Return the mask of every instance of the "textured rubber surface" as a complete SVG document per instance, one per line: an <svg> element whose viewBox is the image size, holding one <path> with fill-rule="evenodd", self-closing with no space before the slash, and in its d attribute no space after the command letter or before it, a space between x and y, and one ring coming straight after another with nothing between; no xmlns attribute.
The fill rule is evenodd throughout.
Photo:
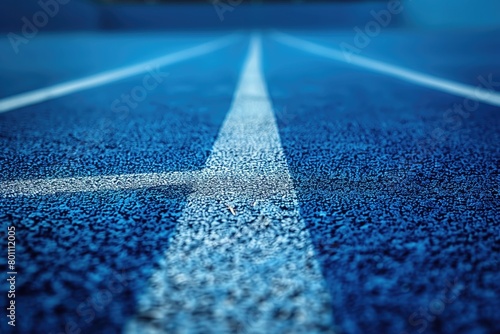
<svg viewBox="0 0 500 334"><path fill-rule="evenodd" d="M500 331L497 312L499 308L500 236L499 163L500 117L498 108L482 104L466 115L447 111L455 104L463 105L464 99L445 94L296 51L286 46L268 43L265 61L268 84L275 108L283 144L301 206L301 214L307 223L332 296L334 318L340 333L494 333Z"/></svg>
<svg viewBox="0 0 500 334"><path fill-rule="evenodd" d="M5 321L1 323L2 333L65 333L66 328L82 329L82 333L119 333L126 319L133 315L138 296L147 286L146 277L152 276L155 260L163 255L190 190L184 187L162 187L125 192L102 192L67 195L52 195L34 199L29 197L1 200L1 219L5 222L13 222L16 227L18 280L16 286L17 320L16 331L8 327ZM2 308L6 307L5 297L2 301Z"/></svg>
<svg viewBox="0 0 500 334"><path fill-rule="evenodd" d="M17 286L18 320L17 333L57 333L66 331L64 327L81 329L83 333L119 333L128 318L135 313L136 301L144 290L156 264L168 248L168 243L191 188L181 181L178 186L160 186L134 190L58 194L35 197L0 198L0 218L3 228L13 222L17 231L17 260L19 271ZM0 115L2 150L1 179L6 180L71 177L196 170L204 165L231 102L247 46L247 40L243 39L230 47L205 56L161 69L162 73L169 73L156 89L148 91L148 97L126 112L114 112L111 107L111 102L142 84L143 76L122 81ZM3 332L11 329L3 320L0 324ZM0 298L0 305L3 310L7 298Z"/></svg>
<svg viewBox="0 0 500 334"><path fill-rule="evenodd" d="M150 290L140 299L138 316L127 325L126 334L181 333L185 332L194 333L333 333L329 295L321 275L310 236L304 222L300 219L297 198L284 156L274 115L261 68L261 38L255 35L251 39L249 50L234 99L205 167L198 178L197 189L190 195L167 253L161 263L161 269L153 275Z"/></svg>
<svg viewBox="0 0 500 334"><path fill-rule="evenodd" d="M96 175L111 175L152 172L176 171L198 169L203 165L209 154L221 123L229 107L242 62L242 55L247 45L242 41L231 48L207 55L202 59L190 60L154 71L159 77L158 87L147 91L144 100L130 100L130 104L124 103L123 94L131 97L136 87L143 87L143 80L148 73L103 87L99 87L17 110L8 114L0 114L0 135L2 139L2 157L4 161L1 180L68 177ZM115 99L121 102L113 108ZM225 59L235 59L229 62Z"/></svg>
<svg viewBox="0 0 500 334"><path fill-rule="evenodd" d="M302 245L295 239L281 238L292 232L313 242L316 264L324 276L317 280L327 284L331 304L324 307L330 314L318 313L318 317L333 317L335 325L323 330L347 333L497 333L500 286L500 173L500 118L498 108L479 103L472 112L449 112L456 105L470 105L470 101L305 53L264 37L263 52L264 75L276 116L279 134L305 229L263 219L262 204L244 196L232 203L213 201L212 210L201 213L217 222L213 227L217 251L197 267L191 258L185 270L200 274L199 279L218 277L204 271L224 271L238 266L220 242L227 239L231 247L253 246L253 240L276 240L275 248L287 257ZM0 222L3 232L11 222L16 224L18 277L18 325L14 333L63 333L81 329L82 333L119 333L140 310L140 299L147 295L151 276L164 269L162 262L174 239L179 250L197 243L196 231L211 231L205 224L195 227L190 237L188 219L182 222L183 240L176 239L177 227L193 193L201 188L182 181L178 185L168 184L131 189L59 193L33 197L0 198ZM207 163L230 106L248 45L244 39L231 47L166 68L164 81L134 108L123 114L112 111L111 103L143 82L140 76L0 115L0 181L108 176L141 173L200 172ZM256 258L244 259L253 265L240 271L258 276L240 292L234 278L222 282L240 294L213 299L214 291L190 305L189 292L202 296L204 284L189 287L182 278L167 287L180 291L162 293L171 297L169 316L175 316L176 305L188 310L191 323L184 323L184 328L216 332L221 327L211 327L195 319L210 319L217 305L228 305L224 312L234 312L234 320L225 330L242 332L253 325L240 320L264 314L266 322L275 320L276 328L302 316L284 305L267 314L270 298L256 253L269 251L259 246L243 250ZM483 57L457 57L444 72L434 73L428 64L457 54L454 49L435 47L439 36L402 34L395 37L420 46L401 55L390 53L385 60L437 75L454 74L448 78L480 85L474 78L491 74L497 83L498 64L487 53L499 53L496 47L475 50ZM300 295L308 288L277 280L288 297L295 297L298 304L308 303ZM470 44L490 45L491 36L470 35ZM274 202L283 211L295 203L287 196ZM219 174L213 180L214 190L226 183ZM170 254L168 258L182 261L191 253ZM230 309L232 300L247 301L242 308ZM2 332L13 332L4 319L0 324ZM248 186L241 175L234 186ZM294 271L297 258L290 256L290 270ZM237 171L242 162L236 158L231 169ZM223 151L219 162L231 160ZM6 298L1 297L0 308L5 309ZM425 53L426 58L418 62L418 53ZM199 312L189 306L203 304ZM210 195L210 186L203 187L206 196ZM316 40L328 44L324 36ZM235 207L235 217L227 207ZM263 190L253 184L255 193ZM367 47L362 55L371 56ZM182 325L183 317L174 320Z"/></svg>

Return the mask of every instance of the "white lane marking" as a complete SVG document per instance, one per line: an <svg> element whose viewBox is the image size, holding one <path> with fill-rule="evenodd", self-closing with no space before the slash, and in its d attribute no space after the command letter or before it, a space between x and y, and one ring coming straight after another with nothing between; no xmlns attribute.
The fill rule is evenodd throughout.
<svg viewBox="0 0 500 334"><path fill-rule="evenodd" d="M83 90L93 88L132 76L147 72L153 68L165 66L209 53L221 48L231 43L235 39L235 35L231 35L193 47L137 64L104 72L94 75L75 80L70 81L44 88L31 91L0 99L0 113L5 112L60 97Z"/></svg>
<svg viewBox="0 0 500 334"><path fill-rule="evenodd" d="M276 32L272 34L276 40L282 43L317 55L343 62L349 63L378 72L390 75L397 78L401 79L427 87L432 88L455 95L482 102L496 106L500 106L500 93L494 91L472 86L441 78L419 72L357 55L351 55L349 62L345 57L342 51L324 46L311 42L286 34L280 32Z"/></svg>
<svg viewBox="0 0 500 334"><path fill-rule="evenodd" d="M0 197L39 196L63 193L86 192L94 192L98 191L136 189L142 188L188 184L197 179L198 171L190 172L175 172L155 173L133 174L79 177L35 179L6 181L0 182Z"/></svg>
<svg viewBox="0 0 500 334"><path fill-rule="evenodd" d="M282 148L276 123L261 69L261 46L259 37L253 36L250 48L230 110L223 124L205 169L201 171L200 179L204 180L188 198L186 206L176 226L176 230L158 270L150 279L150 286L140 300L138 313L127 325L125 333L228 333L237 331L243 333L332 333L330 298L316 260L310 235L299 215L299 206ZM230 211L228 207L234 208L235 216Z"/></svg>
<svg viewBox="0 0 500 334"><path fill-rule="evenodd" d="M182 184L188 184L193 192L189 196L173 237L158 270L150 280L150 286L140 300L138 313L127 324L125 333L158 333L181 332L227 333L237 331L248 333L333 333L330 298L317 261L309 232L299 214L299 205L285 158L271 104L261 70L261 49L260 38L254 36L229 112L223 124L205 168L199 171L29 180L8 181L0 183L0 196L33 196L72 192L131 189Z"/></svg>

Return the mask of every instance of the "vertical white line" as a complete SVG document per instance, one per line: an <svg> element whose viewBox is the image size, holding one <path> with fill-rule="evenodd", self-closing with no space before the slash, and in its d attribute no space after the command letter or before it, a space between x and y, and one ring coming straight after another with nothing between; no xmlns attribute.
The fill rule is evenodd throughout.
<svg viewBox="0 0 500 334"><path fill-rule="evenodd" d="M202 172L197 191L190 195L176 231L158 271L151 277L149 289L142 297L137 315L128 323L125 333L330 333L332 325L330 299L316 259L309 233L299 215L299 206L282 148L276 123L261 69L261 43L259 37L253 36L232 105L215 143L206 168ZM228 209L233 207L234 215Z"/></svg>

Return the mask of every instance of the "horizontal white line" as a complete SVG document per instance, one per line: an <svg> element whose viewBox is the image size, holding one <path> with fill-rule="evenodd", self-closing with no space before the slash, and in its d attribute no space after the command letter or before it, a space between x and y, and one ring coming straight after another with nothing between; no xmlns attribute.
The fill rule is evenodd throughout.
<svg viewBox="0 0 500 334"><path fill-rule="evenodd" d="M168 65L212 52L229 44L235 39L235 35L231 35L190 48L176 52L144 62L134 65L103 72L98 74L58 84L48 87L27 92L5 98L0 100L0 113L5 112L41 102L60 97L79 91L92 88L106 84L135 75L143 73L151 69L151 67L159 67Z"/></svg>
<svg viewBox="0 0 500 334"><path fill-rule="evenodd" d="M284 44L321 56L339 61L345 62L386 74L414 83L427 87L437 89L449 93L496 106L500 106L500 93L482 88L478 86L476 87L433 76L368 58L362 56L349 54L349 59L339 50L327 47L279 32L277 32L272 35L276 40Z"/></svg>
<svg viewBox="0 0 500 334"><path fill-rule="evenodd" d="M112 190L138 189L151 187L155 187L177 185L184 185L197 180L198 171L192 171L188 172L175 172L155 173L133 174L98 176L76 177L21 180L8 181L0 182L0 197L35 196L39 196L63 193L90 192Z"/></svg>

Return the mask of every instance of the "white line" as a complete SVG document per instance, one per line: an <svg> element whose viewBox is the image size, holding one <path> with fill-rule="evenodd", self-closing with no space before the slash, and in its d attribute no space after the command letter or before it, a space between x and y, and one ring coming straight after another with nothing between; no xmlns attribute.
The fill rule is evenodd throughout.
<svg viewBox="0 0 500 334"><path fill-rule="evenodd" d="M53 179L49 178L41 179L17 180L0 182L0 197L39 196L66 193L106 191L107 190L122 190L175 185L189 184L197 180L198 171L190 172L175 172L155 173L133 174L79 177L73 177Z"/></svg>
<svg viewBox="0 0 500 334"><path fill-rule="evenodd" d="M332 333L330 299L317 262L309 233L299 215L298 203L282 148L274 115L261 70L260 39L253 37L231 108L220 131L205 169L201 171L203 182L198 185L198 189L189 195L186 206L176 226L176 231L158 271L151 278L149 287L139 302L139 312L127 325L125 334L144 333ZM283 318L276 316L283 311Z"/></svg>
<svg viewBox="0 0 500 334"><path fill-rule="evenodd" d="M148 71L153 67L159 67L164 66L206 54L217 50L229 44L235 39L235 35L231 35L187 49L173 53L131 66L103 72L98 74L36 90L8 97L0 100L0 113L5 112L41 102L60 97L83 90L92 88L103 85Z"/></svg>
<svg viewBox="0 0 500 334"><path fill-rule="evenodd" d="M0 196L34 196L58 193L87 191L120 190L179 184L188 184L193 192L188 196L186 205L176 225L176 231L158 268L150 280L150 286L140 299L138 313L126 324L125 333L228 333L237 331L244 333L332 333L332 313L329 295L317 261L309 232L299 214L299 205L283 151L276 122L261 69L261 40L254 35L229 112L223 124L205 168L200 171L68 178L56 179L8 181L0 183Z"/></svg>
<svg viewBox="0 0 500 334"><path fill-rule="evenodd" d="M357 55L349 55L349 59L339 50L327 47L282 33L277 32L272 34L276 40L284 44L318 55L328 58L352 64L378 72L386 74L414 83L427 87L437 89L455 95L482 102L496 106L500 106L500 93L481 88L459 83L408 69Z"/></svg>

